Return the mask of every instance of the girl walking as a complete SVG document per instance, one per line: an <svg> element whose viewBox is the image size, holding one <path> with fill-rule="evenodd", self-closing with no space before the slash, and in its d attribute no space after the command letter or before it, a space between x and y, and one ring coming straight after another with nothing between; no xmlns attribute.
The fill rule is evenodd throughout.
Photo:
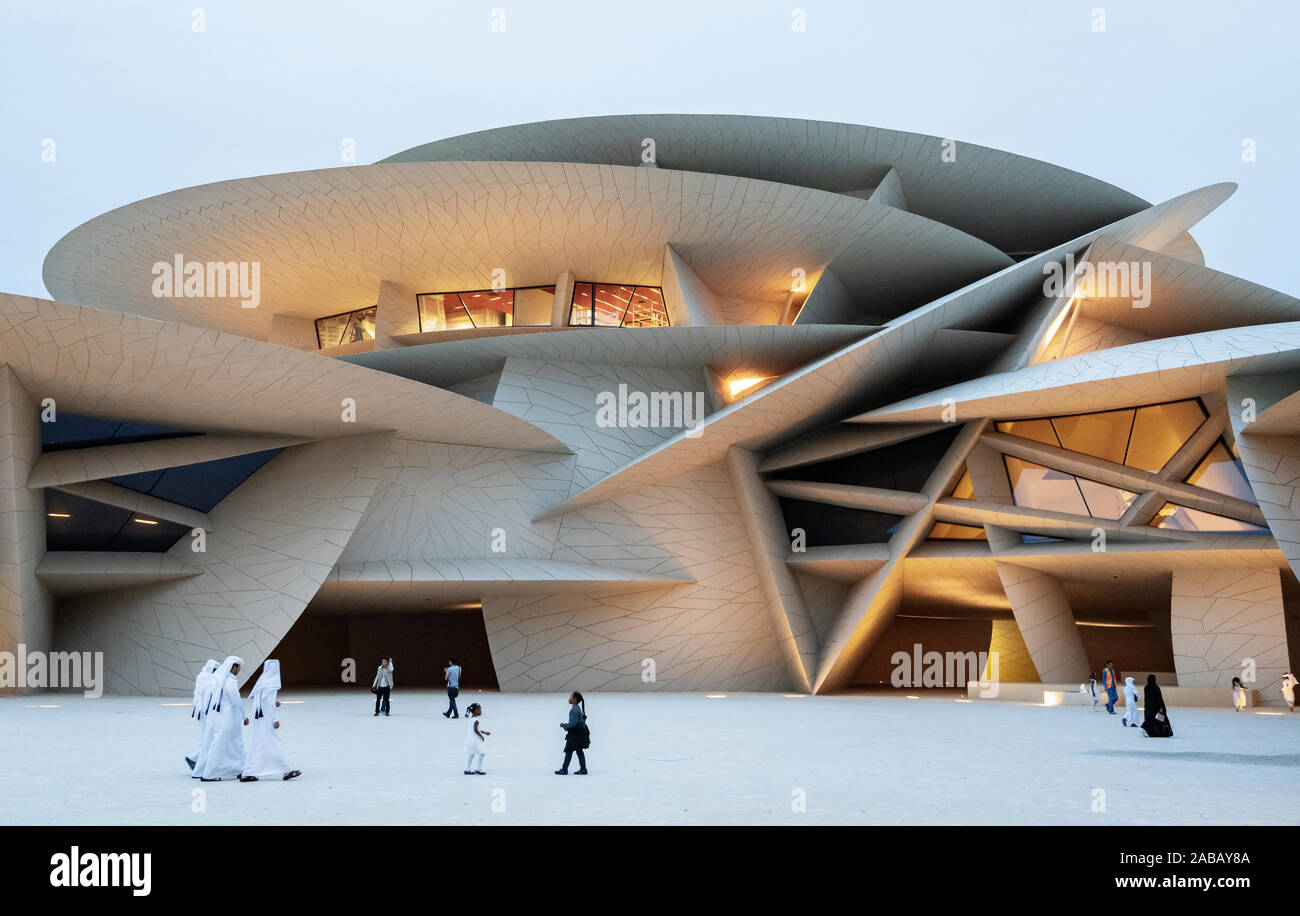
<svg viewBox="0 0 1300 916"><path fill-rule="evenodd" d="M558 775L567 775L571 757L576 753L579 765L576 775L587 775L584 750L590 747L590 734L586 723L585 702L581 693L574 691L567 700L570 705L568 721L560 725L566 731L565 754L562 767L554 772Z"/></svg>
<svg viewBox="0 0 1300 916"><path fill-rule="evenodd" d="M1232 687L1233 705L1234 711L1241 711L1245 709L1246 705L1246 698L1245 689L1239 676L1232 679Z"/></svg>
<svg viewBox="0 0 1300 916"><path fill-rule="evenodd" d="M466 744L467 762L464 775L486 775L485 771L481 769L485 756L485 738L491 733L482 729L482 706L475 701L465 710L469 719Z"/></svg>

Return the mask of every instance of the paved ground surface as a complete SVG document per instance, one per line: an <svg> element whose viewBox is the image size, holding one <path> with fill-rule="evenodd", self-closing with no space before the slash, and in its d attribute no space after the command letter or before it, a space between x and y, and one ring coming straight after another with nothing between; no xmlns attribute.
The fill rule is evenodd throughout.
<svg viewBox="0 0 1300 916"><path fill-rule="evenodd" d="M700 694L593 695L588 704L593 743L588 777L557 777L567 707L562 696L463 692L461 706L480 698L490 738L485 777L463 777L465 723L440 717L445 697L436 691L400 690L389 719L370 716L371 695L359 689L282 693L282 733L292 761L305 775L292 782L202 784L191 779L182 759L196 736L186 701L176 699L61 696L0 698L0 824L1233 824L1300 824L1300 714L1233 713L1230 709L1172 709L1175 739L1149 739L1102 712L997 702L959 702L954 695L789 697L778 694L737 694L715 699Z"/></svg>

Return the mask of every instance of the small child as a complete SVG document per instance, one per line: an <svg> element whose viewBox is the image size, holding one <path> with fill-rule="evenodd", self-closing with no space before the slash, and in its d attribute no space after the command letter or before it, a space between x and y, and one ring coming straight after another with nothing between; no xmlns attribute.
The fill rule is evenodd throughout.
<svg viewBox="0 0 1300 916"><path fill-rule="evenodd" d="M1300 682L1293 673L1287 672L1284 676L1282 681L1281 692L1291 712L1295 712L1295 688Z"/></svg>
<svg viewBox="0 0 1300 916"><path fill-rule="evenodd" d="M1081 692L1086 697L1090 697L1091 701L1091 706L1090 711L1095 712L1098 704L1098 696L1096 674L1094 672L1089 674L1089 682L1085 685L1081 685Z"/></svg>
<svg viewBox="0 0 1300 916"><path fill-rule="evenodd" d="M1245 709L1246 705L1246 696L1244 687L1239 677L1232 678L1232 685L1233 707L1235 712L1239 712Z"/></svg>
<svg viewBox="0 0 1300 916"><path fill-rule="evenodd" d="M481 769L485 756L485 738L491 733L481 729L482 706L475 701L465 710L469 718L466 749L467 755L467 766L463 775L486 775L485 771Z"/></svg>
<svg viewBox="0 0 1300 916"><path fill-rule="evenodd" d="M1125 716L1121 721L1124 726L1140 727L1139 712L1139 691L1132 677L1126 677L1124 690L1125 702Z"/></svg>

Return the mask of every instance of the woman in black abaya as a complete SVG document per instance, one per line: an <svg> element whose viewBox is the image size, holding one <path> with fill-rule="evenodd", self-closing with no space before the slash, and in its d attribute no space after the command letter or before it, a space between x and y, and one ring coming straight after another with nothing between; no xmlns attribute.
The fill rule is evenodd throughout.
<svg viewBox="0 0 1300 916"><path fill-rule="evenodd" d="M1145 717L1141 726L1147 736L1152 737L1173 737L1173 732L1160 688L1156 683L1155 675L1149 673L1144 691L1144 709Z"/></svg>

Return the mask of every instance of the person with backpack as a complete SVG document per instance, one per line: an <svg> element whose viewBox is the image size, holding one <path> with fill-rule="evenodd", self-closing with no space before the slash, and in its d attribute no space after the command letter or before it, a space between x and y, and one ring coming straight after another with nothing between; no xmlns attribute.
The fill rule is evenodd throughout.
<svg viewBox="0 0 1300 916"><path fill-rule="evenodd" d="M568 721L560 725L566 731L565 754L562 767L554 772L558 775L567 775L572 756L576 753L579 765L575 775L588 775L584 751L590 747L590 733L586 723L585 702L581 693L574 691L567 700L570 705Z"/></svg>

